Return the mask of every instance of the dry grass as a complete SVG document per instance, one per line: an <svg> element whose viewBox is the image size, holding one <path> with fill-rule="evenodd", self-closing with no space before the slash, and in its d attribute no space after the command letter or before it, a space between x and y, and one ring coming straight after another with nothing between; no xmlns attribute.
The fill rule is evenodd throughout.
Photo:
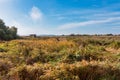
<svg viewBox="0 0 120 80"><path fill-rule="evenodd" d="M79 37L63 37L65 38L59 37L57 38L55 37L43 39L44 38L36 39L29 39L23 40L25 39L18 40L14 40L6 42L6 41L0 43L0 79L3 80L120 80L120 62L119 64L120 58L120 38L118 37L106 37L86 36L81 36Z"/></svg>

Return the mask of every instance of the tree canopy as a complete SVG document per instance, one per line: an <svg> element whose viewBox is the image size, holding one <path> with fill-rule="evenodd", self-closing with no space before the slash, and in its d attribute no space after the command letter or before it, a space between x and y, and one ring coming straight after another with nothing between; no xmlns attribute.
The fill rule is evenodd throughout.
<svg viewBox="0 0 120 80"><path fill-rule="evenodd" d="M5 25L4 21L1 19L0 20L0 40L7 40L16 39L17 37L17 28L14 26L10 27Z"/></svg>

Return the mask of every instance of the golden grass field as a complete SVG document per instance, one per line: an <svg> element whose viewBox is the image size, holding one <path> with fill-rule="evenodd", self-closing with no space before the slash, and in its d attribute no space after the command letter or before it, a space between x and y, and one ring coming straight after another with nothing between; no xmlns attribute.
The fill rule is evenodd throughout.
<svg viewBox="0 0 120 80"><path fill-rule="evenodd" d="M22 39L7 41L1 41L0 44L0 80L120 80L120 36L66 36L64 37L56 37L40 38L36 38Z"/></svg>

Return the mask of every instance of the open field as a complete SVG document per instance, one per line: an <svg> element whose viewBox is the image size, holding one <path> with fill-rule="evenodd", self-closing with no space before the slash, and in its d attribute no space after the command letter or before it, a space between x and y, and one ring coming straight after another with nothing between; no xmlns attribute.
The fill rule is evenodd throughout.
<svg viewBox="0 0 120 80"><path fill-rule="evenodd" d="M1 41L0 44L0 80L120 80L120 36L65 36L61 37L49 37L25 39L21 39L8 41Z"/></svg>

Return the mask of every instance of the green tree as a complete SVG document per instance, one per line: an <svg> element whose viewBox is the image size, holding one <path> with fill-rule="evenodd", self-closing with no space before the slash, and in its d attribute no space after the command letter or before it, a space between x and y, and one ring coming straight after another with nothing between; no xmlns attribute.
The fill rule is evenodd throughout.
<svg viewBox="0 0 120 80"><path fill-rule="evenodd" d="M0 29L5 29L6 28L5 24L1 18L0 20Z"/></svg>
<svg viewBox="0 0 120 80"><path fill-rule="evenodd" d="M1 18L0 21L0 40L7 40L16 39L17 37L17 28L13 26L10 28L8 25L7 27Z"/></svg>

